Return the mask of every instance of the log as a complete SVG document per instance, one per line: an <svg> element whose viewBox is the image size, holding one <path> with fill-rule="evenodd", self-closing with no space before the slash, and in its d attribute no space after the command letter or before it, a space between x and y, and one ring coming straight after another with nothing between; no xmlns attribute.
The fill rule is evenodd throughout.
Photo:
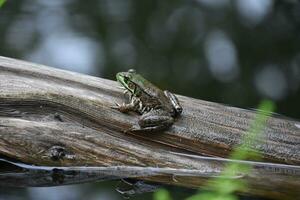
<svg viewBox="0 0 300 200"><path fill-rule="evenodd" d="M116 82L100 78L57 69L41 65L4 57L0 57L0 156L32 165L61 167L92 166L102 167L123 166L140 167L144 168L177 169L180 175L174 180L174 172L141 177L141 179L189 187L198 187L204 184L208 177L218 174L228 162L236 162L225 159L235 146L240 145L256 114L254 110L247 110L177 95L183 108L183 113L169 130L159 133L142 133L136 134L123 132L137 123L138 115L134 113L125 114L111 108L115 102L123 103L124 97ZM278 199L299 196L297 189L300 185L299 174L300 154L300 122L280 116L275 115L268 118L264 132L264 137L258 139L251 147L252 151L259 152L263 157L263 162L244 161L253 167L253 173L241 177L250 183L248 194L262 195ZM181 170L197 170L198 174L193 171L186 174ZM207 158L202 156L211 156Z"/></svg>

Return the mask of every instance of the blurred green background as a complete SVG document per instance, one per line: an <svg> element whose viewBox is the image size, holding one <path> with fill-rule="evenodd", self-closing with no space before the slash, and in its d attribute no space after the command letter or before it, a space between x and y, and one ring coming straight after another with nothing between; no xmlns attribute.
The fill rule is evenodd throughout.
<svg viewBox="0 0 300 200"><path fill-rule="evenodd" d="M255 108L262 98L269 98L276 102L277 112L286 116L300 119L300 39L300 3L296 0L277 1L269 0L142 0L38 0L34 1L26 0L8 0L0 11L0 55L16 58L60 68L110 79L114 79L117 72L133 68L160 87L182 95L244 108ZM87 192L95 195L84 199L121 199L120 195L114 192L113 183L93 184L66 187L22 190L12 190L11 196L8 190L0 190L0 199L14 199L33 198L40 193L46 199L68 199L63 196L54 196L69 191L77 193L69 199L81 199ZM180 194L187 196L190 190L174 188L176 198L181 200ZM151 195L136 198L150 199ZM104 196L101 190L106 191Z"/></svg>

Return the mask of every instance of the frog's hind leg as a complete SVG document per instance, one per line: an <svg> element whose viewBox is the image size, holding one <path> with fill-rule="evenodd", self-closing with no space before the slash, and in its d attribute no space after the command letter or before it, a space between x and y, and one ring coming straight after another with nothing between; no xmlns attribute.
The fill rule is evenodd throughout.
<svg viewBox="0 0 300 200"><path fill-rule="evenodd" d="M167 129L174 123L174 119L167 113L163 111L157 110L153 110L149 112L141 116L141 117L138 122L139 126L140 127L133 127L128 131L133 132L154 132L163 131Z"/></svg>
<svg viewBox="0 0 300 200"><path fill-rule="evenodd" d="M180 115L182 112L182 108L177 97L172 93L166 90L165 89L164 94L170 101L173 107L176 114L174 115Z"/></svg>

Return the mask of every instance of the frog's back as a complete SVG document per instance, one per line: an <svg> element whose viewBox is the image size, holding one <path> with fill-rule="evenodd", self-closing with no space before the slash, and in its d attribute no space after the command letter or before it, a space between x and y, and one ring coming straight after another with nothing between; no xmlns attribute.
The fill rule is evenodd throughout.
<svg viewBox="0 0 300 200"><path fill-rule="evenodd" d="M143 93L146 95L141 97L141 102L142 100L143 104L148 105L154 108L155 107L159 107L170 113L173 113L174 110L169 100L165 95L163 91L153 84L146 79L142 77L142 76L137 74L135 82L137 83L139 87L143 89Z"/></svg>

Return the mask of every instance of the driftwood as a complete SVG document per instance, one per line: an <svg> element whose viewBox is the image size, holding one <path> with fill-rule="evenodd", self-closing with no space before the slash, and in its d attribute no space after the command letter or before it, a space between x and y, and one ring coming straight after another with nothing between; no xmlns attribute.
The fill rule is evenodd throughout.
<svg viewBox="0 0 300 200"><path fill-rule="evenodd" d="M221 171L228 160L218 158L226 158L234 147L242 143L242 139L255 116L255 111L241 109L182 96L178 96L184 110L182 114L167 132L151 134L129 134L123 132L136 123L138 115L134 114L124 114L110 108L117 102L124 102L124 96L115 81L107 80L8 58L0 57L0 156L32 165L64 167L85 166L111 167L116 166L125 166L151 168L171 169L171 171L144 176L138 175L141 179L189 187L198 187L204 184L208 177L214 176ZM300 181L300 122L278 116L273 116L268 119L264 132L264 138L259 138L255 144L251 146L252 150L262 153L264 162L270 162L274 164L258 162L244 162L254 167L251 174L240 177L249 183L248 194L261 195L276 198L292 198L299 195ZM206 155L217 158L202 158Z"/></svg>

